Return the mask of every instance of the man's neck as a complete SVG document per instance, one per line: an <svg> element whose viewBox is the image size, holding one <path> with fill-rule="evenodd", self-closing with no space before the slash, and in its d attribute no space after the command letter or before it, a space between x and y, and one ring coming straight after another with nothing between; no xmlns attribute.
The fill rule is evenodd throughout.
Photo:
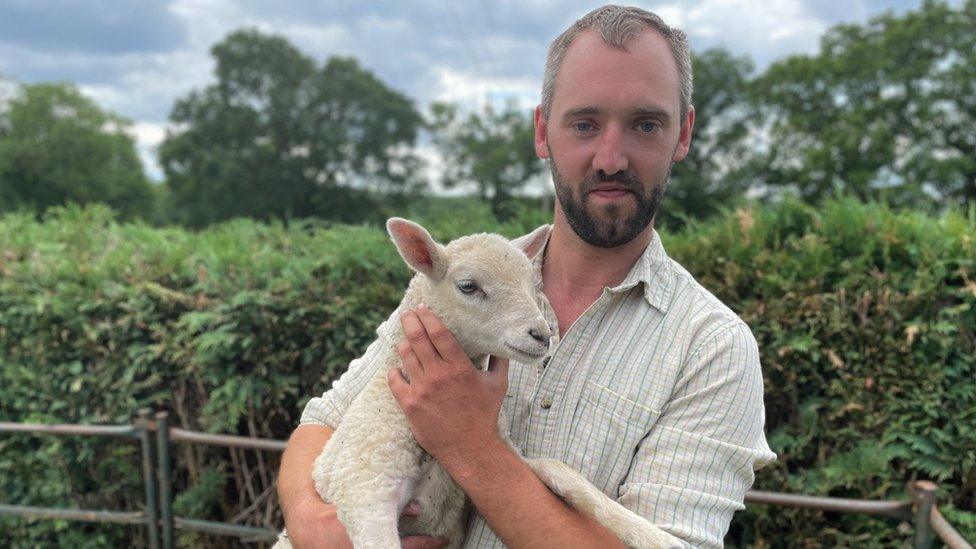
<svg viewBox="0 0 976 549"><path fill-rule="evenodd" d="M566 297L573 295L592 301L592 297L599 294L604 287L614 287L622 282L651 241L653 229L651 224L629 243L613 248L603 248L591 245L580 239L567 223L556 222L545 251L542 272L544 287L551 300L554 295Z"/></svg>

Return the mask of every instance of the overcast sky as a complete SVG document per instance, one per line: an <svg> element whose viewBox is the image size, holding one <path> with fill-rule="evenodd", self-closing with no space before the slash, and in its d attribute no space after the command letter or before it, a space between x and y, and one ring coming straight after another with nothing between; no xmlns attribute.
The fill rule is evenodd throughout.
<svg viewBox="0 0 976 549"><path fill-rule="evenodd" d="M283 35L300 49L320 61L334 54L353 55L389 85L411 96L422 110L433 100L482 101L514 97L528 105L537 103L547 43L577 18L602 3L571 0L376 0L365 2L346 0L178 0L138 1L78 0L70 1L0 0L0 76L22 82L73 81L100 105L135 121L134 134L151 178L161 179L153 149L164 137L167 117L175 99L212 82L213 65L208 49L234 29L248 26ZM863 22L885 10L904 11L917 8L921 0L702 0L637 2L688 33L694 51L720 46L751 57L760 68L791 53L816 53L820 35L833 24Z"/></svg>

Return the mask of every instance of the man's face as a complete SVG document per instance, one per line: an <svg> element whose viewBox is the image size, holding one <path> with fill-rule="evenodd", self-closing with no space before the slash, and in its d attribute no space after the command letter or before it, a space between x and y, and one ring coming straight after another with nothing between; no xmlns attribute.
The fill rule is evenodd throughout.
<svg viewBox="0 0 976 549"><path fill-rule="evenodd" d="M646 30L621 49L606 45L595 31L590 30L580 34L569 47L558 74L549 119L545 120L539 108L536 113L536 153L549 161L557 196L556 223L565 221L583 241L598 247L614 247L630 242L650 225L663 195L672 164L687 155L694 115L692 108L684 119L680 118L679 78L676 64L667 41L654 30Z"/></svg>

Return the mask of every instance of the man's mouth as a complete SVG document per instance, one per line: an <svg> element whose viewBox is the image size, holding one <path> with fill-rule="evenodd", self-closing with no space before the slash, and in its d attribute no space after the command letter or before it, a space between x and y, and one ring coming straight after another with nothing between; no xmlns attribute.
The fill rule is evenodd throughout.
<svg viewBox="0 0 976 549"><path fill-rule="evenodd" d="M630 189L617 185L600 185L589 193L604 199L619 199L631 193Z"/></svg>

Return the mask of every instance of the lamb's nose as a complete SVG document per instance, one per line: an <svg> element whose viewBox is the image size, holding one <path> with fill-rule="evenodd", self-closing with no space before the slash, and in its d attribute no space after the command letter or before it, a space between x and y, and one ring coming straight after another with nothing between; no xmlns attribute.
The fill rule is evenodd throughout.
<svg viewBox="0 0 976 549"><path fill-rule="evenodd" d="M529 330L529 334L532 338L541 343L548 349L550 342L550 337L543 334L538 330L534 329Z"/></svg>

